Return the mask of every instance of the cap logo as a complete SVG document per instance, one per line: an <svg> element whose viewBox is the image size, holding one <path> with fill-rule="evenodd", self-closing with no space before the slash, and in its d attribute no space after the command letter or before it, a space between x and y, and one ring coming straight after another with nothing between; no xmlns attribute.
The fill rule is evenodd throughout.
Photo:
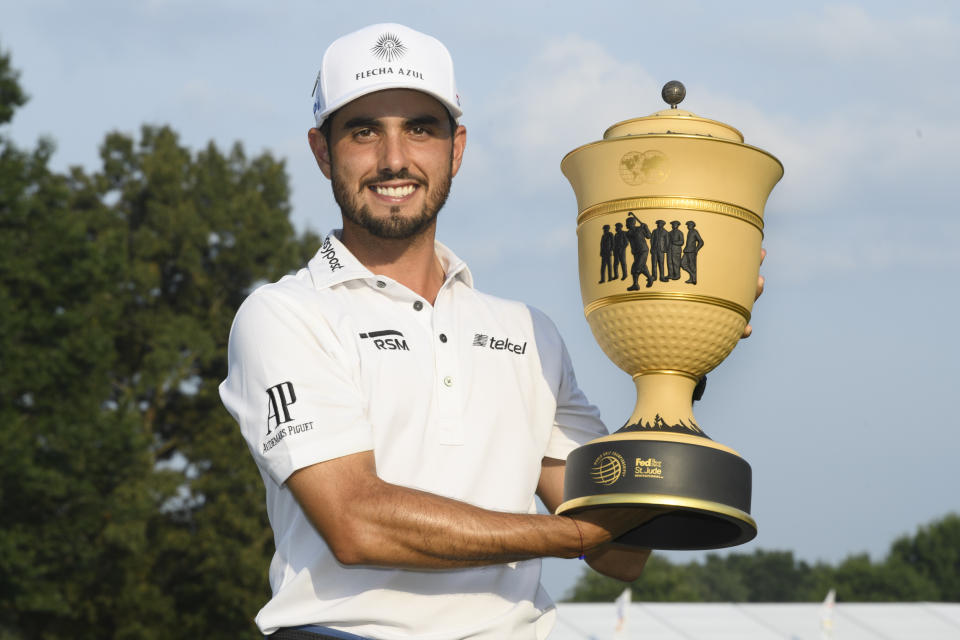
<svg viewBox="0 0 960 640"><path fill-rule="evenodd" d="M371 52L379 59L390 63L403 57L407 50L406 46L402 44L397 36L389 32L381 35L378 39L375 45L371 48Z"/></svg>

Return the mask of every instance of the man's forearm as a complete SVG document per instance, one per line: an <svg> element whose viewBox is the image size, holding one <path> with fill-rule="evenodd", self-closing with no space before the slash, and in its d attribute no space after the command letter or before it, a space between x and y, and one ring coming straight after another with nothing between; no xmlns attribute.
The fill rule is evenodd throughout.
<svg viewBox="0 0 960 640"><path fill-rule="evenodd" d="M547 556L576 557L580 552L607 541L632 527L635 516L632 512L589 512L575 517L504 513L486 510L466 503L425 492L384 482L372 472L372 457L326 462L297 471L287 482L301 506L341 563L408 568L433 568L438 569L487 565Z"/></svg>
<svg viewBox="0 0 960 640"><path fill-rule="evenodd" d="M477 566L521 560L544 556L574 557L579 553L580 543L576 525L560 517L487 511L465 503L412 489L383 483L376 488L377 498L357 500L350 506L343 530L324 537L342 563L413 568L451 568Z"/></svg>

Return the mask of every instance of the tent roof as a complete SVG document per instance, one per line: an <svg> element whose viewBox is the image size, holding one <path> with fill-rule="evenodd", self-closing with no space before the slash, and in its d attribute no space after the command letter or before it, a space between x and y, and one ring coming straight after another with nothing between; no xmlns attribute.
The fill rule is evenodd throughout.
<svg viewBox="0 0 960 640"><path fill-rule="evenodd" d="M831 636L822 628L821 617L825 608L819 603L631 603L625 628L620 634L614 632L618 620L614 603L558 603L557 621L549 640L715 640L955 640L960 639L960 604L948 603L838 603L833 607Z"/></svg>

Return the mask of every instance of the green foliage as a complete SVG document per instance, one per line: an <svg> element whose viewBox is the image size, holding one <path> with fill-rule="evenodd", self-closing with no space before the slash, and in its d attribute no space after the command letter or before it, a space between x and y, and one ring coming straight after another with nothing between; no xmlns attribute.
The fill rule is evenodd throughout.
<svg viewBox="0 0 960 640"><path fill-rule="evenodd" d="M952 514L939 521L920 528L914 537L903 537L894 542L891 552L891 561L895 561L913 569L922 578L936 586L940 592L942 600L960 602L960 515Z"/></svg>
<svg viewBox="0 0 960 640"><path fill-rule="evenodd" d="M27 98L18 81L18 73L12 69L9 55L0 50L0 125L6 124L11 120L16 109L26 103Z"/></svg>
<svg viewBox="0 0 960 640"><path fill-rule="evenodd" d="M960 516L952 514L920 528L915 536L897 539L883 562L875 563L865 554L851 555L835 567L824 564L810 565L794 558L792 552L756 550L751 554L707 555L704 561L675 565L654 553L649 560L642 576L630 586L634 600L652 602L802 602L821 601L832 587L836 589L838 599L850 602L887 601L960 601ZM622 592L624 584L587 568L567 598L571 601L611 601Z"/></svg>
<svg viewBox="0 0 960 640"><path fill-rule="evenodd" d="M266 154L248 159L238 143L226 154L213 145L193 155L168 127L143 127L138 140L116 132L107 136L101 149L102 169L90 175L76 168L61 176L47 168L53 144L42 140L34 151L22 151L0 135L0 443L0 638L257 638L250 620L269 594L266 576L273 543L264 508L262 482L235 425L220 403L216 387L226 372L226 343L233 314L254 283L277 278L303 264L319 243L311 233L298 238L289 222L288 187L283 163ZM25 100L7 56L0 56L0 125Z"/></svg>

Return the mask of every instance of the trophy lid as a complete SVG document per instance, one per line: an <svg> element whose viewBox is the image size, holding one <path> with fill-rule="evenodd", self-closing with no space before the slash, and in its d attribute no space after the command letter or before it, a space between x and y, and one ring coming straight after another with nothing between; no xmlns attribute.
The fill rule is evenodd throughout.
<svg viewBox="0 0 960 640"><path fill-rule="evenodd" d="M740 131L724 123L700 117L689 111L678 109L677 105L685 98L685 86L678 81L670 81L664 85L661 94L665 102L670 103L670 108L659 111L649 116L631 119L614 124L604 132L604 140L628 136L647 135L654 134L658 135L669 134L695 135L730 140L742 143L744 139Z"/></svg>

